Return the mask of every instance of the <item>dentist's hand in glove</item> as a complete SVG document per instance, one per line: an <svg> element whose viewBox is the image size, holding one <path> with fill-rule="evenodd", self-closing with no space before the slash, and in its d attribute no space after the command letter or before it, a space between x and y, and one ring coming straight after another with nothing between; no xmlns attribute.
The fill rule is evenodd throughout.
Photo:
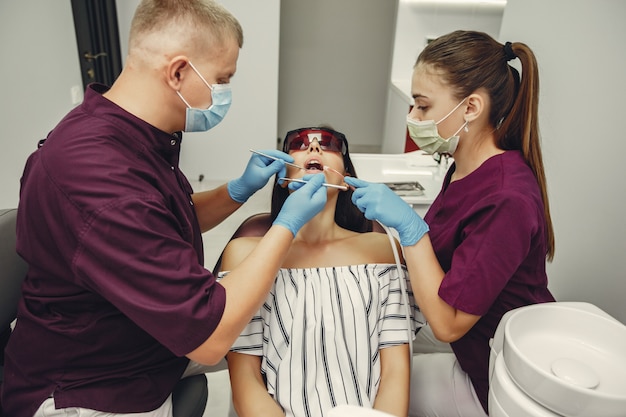
<svg viewBox="0 0 626 417"><path fill-rule="evenodd" d="M398 232L402 246L411 246L418 242L429 230L428 226L420 216L414 211L412 207L403 200L387 186L385 184L368 182L352 177L345 177L345 182L349 185L355 188L352 197L352 201L364 214L367 219L372 220L376 220L388 227L392 227Z"/></svg>
<svg viewBox="0 0 626 417"><path fill-rule="evenodd" d="M289 229L295 237L300 228L322 210L326 203L327 199L327 190L322 184L325 180L324 174L317 174L313 175L308 175L302 178L308 181L306 184L298 183L298 187L292 187L290 182L290 189L295 189L285 201L279 213L273 223L275 225L280 225Z"/></svg>
<svg viewBox="0 0 626 417"><path fill-rule="evenodd" d="M263 150L262 152L266 154L281 159L275 160L253 153L242 176L228 182L227 187L230 197L235 201L239 203L244 203L257 191L265 186L270 178L278 172L280 177L284 177L286 173L285 165L283 161L292 162L294 161L293 157L283 152L275 150Z"/></svg>

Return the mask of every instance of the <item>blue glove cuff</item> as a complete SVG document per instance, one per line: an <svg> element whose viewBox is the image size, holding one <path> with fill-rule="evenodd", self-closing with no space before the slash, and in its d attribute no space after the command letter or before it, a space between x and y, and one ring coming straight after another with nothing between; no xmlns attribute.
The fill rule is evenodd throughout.
<svg viewBox="0 0 626 417"><path fill-rule="evenodd" d="M227 184L227 188L230 198L235 201L242 204L246 202L251 195L247 190L246 187L242 187L240 183L240 178L229 181Z"/></svg>
<svg viewBox="0 0 626 417"><path fill-rule="evenodd" d="M401 246L412 246L418 242L429 230L429 227L425 221L409 206L405 206L405 210L403 216L403 220L396 226L400 239Z"/></svg>
<svg viewBox="0 0 626 417"><path fill-rule="evenodd" d="M273 223L273 225L278 225L287 228L293 235L295 237L301 226L300 224L294 224L293 222L283 221L279 218L277 218Z"/></svg>
<svg viewBox="0 0 626 417"><path fill-rule="evenodd" d="M415 216L415 220L402 230L398 230L401 245L406 247L415 245L429 230L428 224L416 213Z"/></svg>

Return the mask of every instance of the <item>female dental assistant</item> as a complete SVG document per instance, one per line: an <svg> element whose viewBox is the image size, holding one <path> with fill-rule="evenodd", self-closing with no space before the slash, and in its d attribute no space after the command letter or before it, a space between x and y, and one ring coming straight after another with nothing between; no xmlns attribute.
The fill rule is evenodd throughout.
<svg viewBox="0 0 626 417"><path fill-rule="evenodd" d="M374 219L398 231L403 248L415 299L437 339L450 343L454 353L435 353L416 356L413 364L410 416L484 416L487 412L489 352L489 342L502 316L509 310L526 305L555 300L547 287L545 263L554 256L554 238L549 209L538 127L538 70L533 52L523 43L499 43L486 34L472 31L456 31L432 41L418 57L413 73L411 93L416 103L407 120L409 133L418 146L427 152L454 155L454 161L445 177L442 189L423 220L399 197L383 184L375 184L347 177L345 181L356 188L352 200L368 219ZM523 76L507 62L519 58Z"/></svg>

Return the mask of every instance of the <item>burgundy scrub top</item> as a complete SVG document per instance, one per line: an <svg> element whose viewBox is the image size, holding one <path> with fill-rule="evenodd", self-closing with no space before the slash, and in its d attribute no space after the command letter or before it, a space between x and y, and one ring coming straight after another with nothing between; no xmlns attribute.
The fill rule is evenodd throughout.
<svg viewBox="0 0 626 417"><path fill-rule="evenodd" d="M53 394L57 408L75 406L118 413L143 412L155 409L168 397L189 361L185 356L206 340L220 321L225 304L225 290L204 267L202 236L191 199L192 187L178 167L181 135L163 132L125 111L102 96L107 87L92 84L86 91L84 102L68 114L49 135L44 144L28 158L22 179L17 224L17 251L31 265L23 286L23 298L19 305L17 324L6 349L2 402L5 413L14 417L30 417L45 399Z"/></svg>
<svg viewBox="0 0 626 417"><path fill-rule="evenodd" d="M501 318L507 311L521 306L555 300L547 287L546 262L547 239L544 207L536 178L519 151L507 151L489 159L469 175L457 181L449 182L456 165L451 166L440 193L424 218L430 228L430 239L445 276L439 290L439 296L450 305L469 314L481 316L480 320L458 341L450 344L462 368L470 377L478 397L486 411L489 385L488 374L490 349L489 343Z"/></svg>

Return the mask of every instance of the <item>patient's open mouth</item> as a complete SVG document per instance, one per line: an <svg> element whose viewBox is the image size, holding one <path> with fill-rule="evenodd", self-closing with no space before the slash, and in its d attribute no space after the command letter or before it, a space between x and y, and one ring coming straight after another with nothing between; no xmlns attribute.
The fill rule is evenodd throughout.
<svg viewBox="0 0 626 417"><path fill-rule="evenodd" d="M309 161L308 160L306 164L305 165L306 170L311 171L323 171L324 167L323 164L322 165L320 161L314 159Z"/></svg>

